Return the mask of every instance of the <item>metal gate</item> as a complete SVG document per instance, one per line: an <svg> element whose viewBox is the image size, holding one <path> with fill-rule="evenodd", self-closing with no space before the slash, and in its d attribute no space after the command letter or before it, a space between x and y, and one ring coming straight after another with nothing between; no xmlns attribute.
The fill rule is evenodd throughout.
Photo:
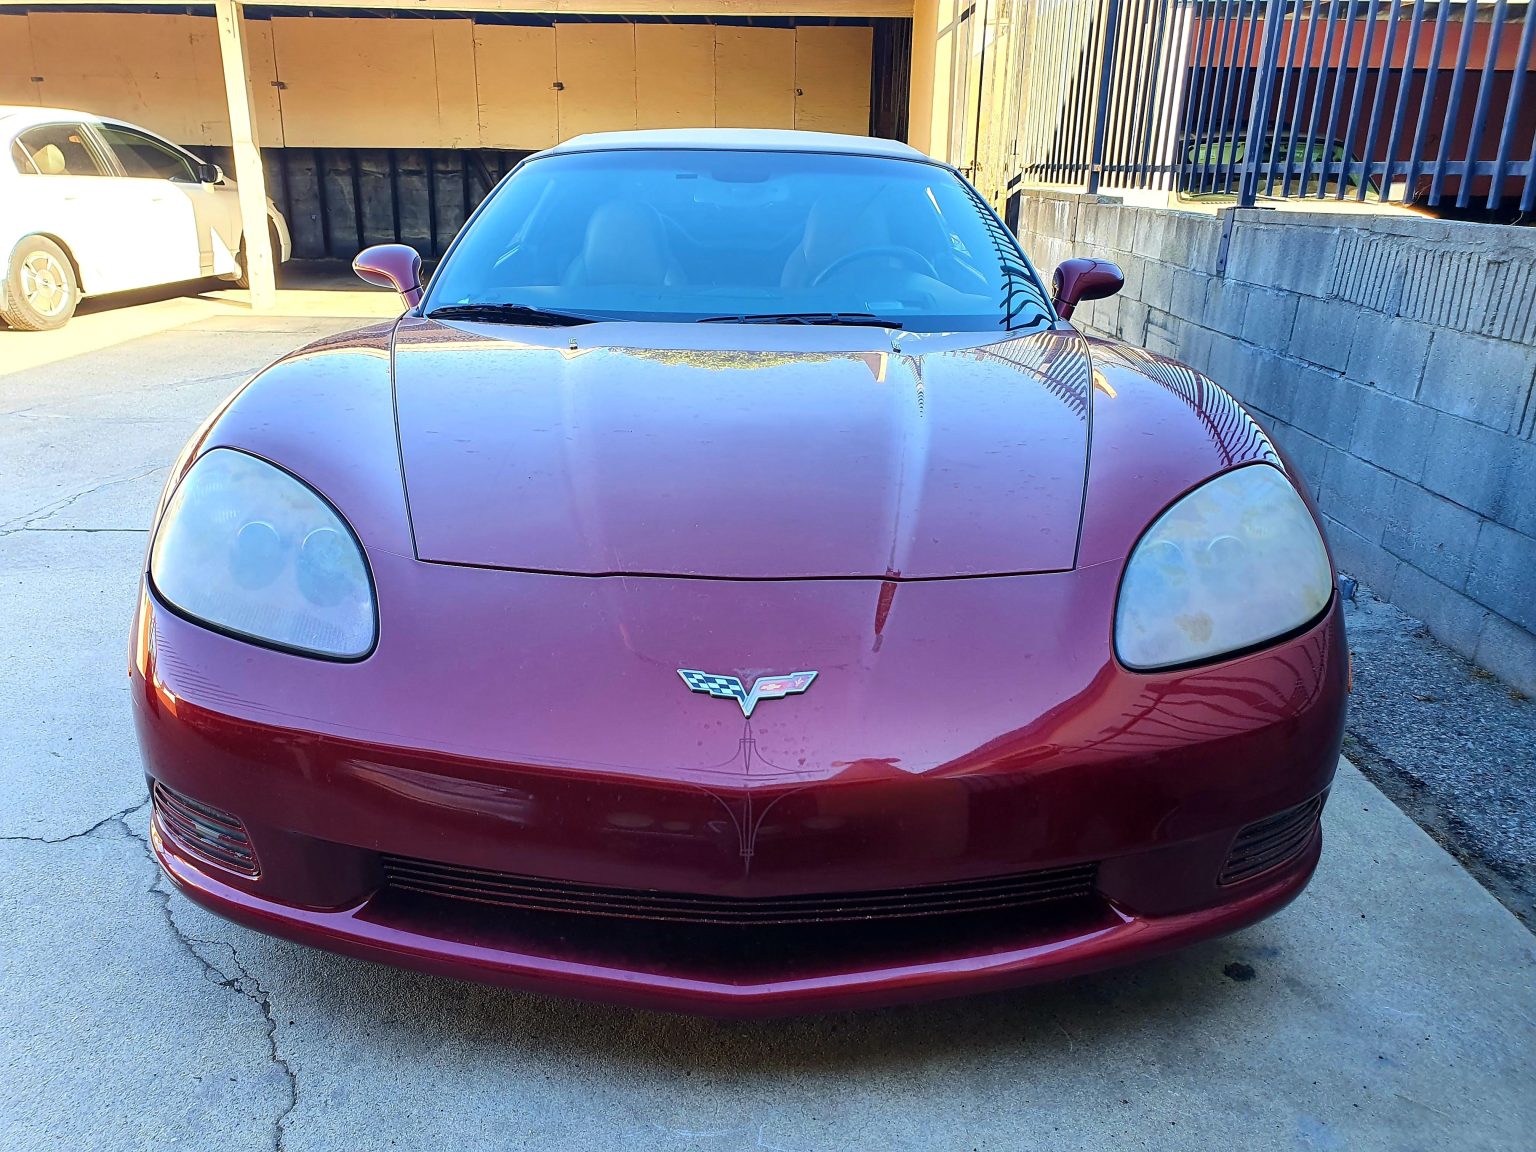
<svg viewBox="0 0 1536 1152"><path fill-rule="evenodd" d="M1404 201L1443 210L1478 208L1512 215L1536 208L1536 26L1529 0L1165 0L1040 0L1022 10L1027 29L1014 183L1081 187L1088 192L1116 188L1165 189L1187 196L1227 196L1248 207L1264 196Z"/></svg>

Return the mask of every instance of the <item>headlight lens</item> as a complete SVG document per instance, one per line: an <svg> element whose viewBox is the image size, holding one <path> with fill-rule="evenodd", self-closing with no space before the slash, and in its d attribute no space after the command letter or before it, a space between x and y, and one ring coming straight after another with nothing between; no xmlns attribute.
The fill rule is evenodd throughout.
<svg viewBox="0 0 1536 1152"><path fill-rule="evenodd" d="M157 593L180 612L216 628L294 651L340 659L360 658L372 650L378 627L371 581L359 543L339 514L317 493L285 471L235 449L213 449L199 459L184 477L165 509L150 556L150 578Z"/></svg>
<svg viewBox="0 0 1536 1152"><path fill-rule="evenodd" d="M1134 550L1123 577L1115 620L1115 643L1120 662L1133 669L1148 670L1184 665L1250 647L1294 630L1316 617L1329 604L1333 578L1321 535L1299 494L1279 469L1257 464L1226 473L1179 500L1153 523Z"/></svg>

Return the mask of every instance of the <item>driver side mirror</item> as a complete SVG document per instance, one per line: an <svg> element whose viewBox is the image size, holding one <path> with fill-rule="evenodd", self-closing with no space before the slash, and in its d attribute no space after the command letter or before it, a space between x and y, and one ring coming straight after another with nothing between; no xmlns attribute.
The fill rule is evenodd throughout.
<svg viewBox="0 0 1536 1152"><path fill-rule="evenodd" d="M1080 257L1066 260L1056 269L1053 279L1053 305L1061 319L1069 321L1077 304L1083 301L1109 297L1120 291L1124 284L1124 277L1118 266L1108 261Z"/></svg>
<svg viewBox="0 0 1536 1152"><path fill-rule="evenodd" d="M205 161L197 161L197 174L199 182L206 184L221 184L225 182L225 176L221 168L216 164Z"/></svg>
<svg viewBox="0 0 1536 1152"><path fill-rule="evenodd" d="M365 282L376 286L392 288L400 294L407 308L414 307L422 297L421 274L421 257L415 249L403 244L390 243L370 247L357 254L352 264L354 272Z"/></svg>

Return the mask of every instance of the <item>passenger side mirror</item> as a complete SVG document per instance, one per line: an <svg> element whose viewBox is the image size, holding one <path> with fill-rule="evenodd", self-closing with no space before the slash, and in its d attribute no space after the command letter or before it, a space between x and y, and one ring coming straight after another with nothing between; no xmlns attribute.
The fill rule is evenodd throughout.
<svg viewBox="0 0 1536 1152"><path fill-rule="evenodd" d="M392 288L400 294L407 308L414 307L422 297L421 272L421 257L416 250L404 244L391 243L372 246L364 250L355 257L352 266L355 273L365 282L376 286Z"/></svg>
<svg viewBox="0 0 1536 1152"><path fill-rule="evenodd" d="M1079 257L1066 260L1056 269L1053 279L1053 305L1063 321L1070 319L1078 303L1112 296L1124 286L1124 277L1117 265L1103 260Z"/></svg>

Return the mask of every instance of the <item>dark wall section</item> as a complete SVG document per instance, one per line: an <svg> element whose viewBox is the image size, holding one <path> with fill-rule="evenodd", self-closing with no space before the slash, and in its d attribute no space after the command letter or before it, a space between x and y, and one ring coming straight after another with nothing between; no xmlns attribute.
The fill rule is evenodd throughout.
<svg viewBox="0 0 1536 1152"><path fill-rule="evenodd" d="M872 61L871 66L870 135L907 142L912 48L912 20L903 18L873 19Z"/></svg>
<svg viewBox="0 0 1536 1152"><path fill-rule="evenodd" d="M288 148L263 150L269 194L289 222L295 258L351 259L363 246L393 241L411 244L429 259L440 256L472 210L504 174L529 153L494 150L369 150ZM232 161L227 149L200 147L192 150L221 165L232 176Z"/></svg>

